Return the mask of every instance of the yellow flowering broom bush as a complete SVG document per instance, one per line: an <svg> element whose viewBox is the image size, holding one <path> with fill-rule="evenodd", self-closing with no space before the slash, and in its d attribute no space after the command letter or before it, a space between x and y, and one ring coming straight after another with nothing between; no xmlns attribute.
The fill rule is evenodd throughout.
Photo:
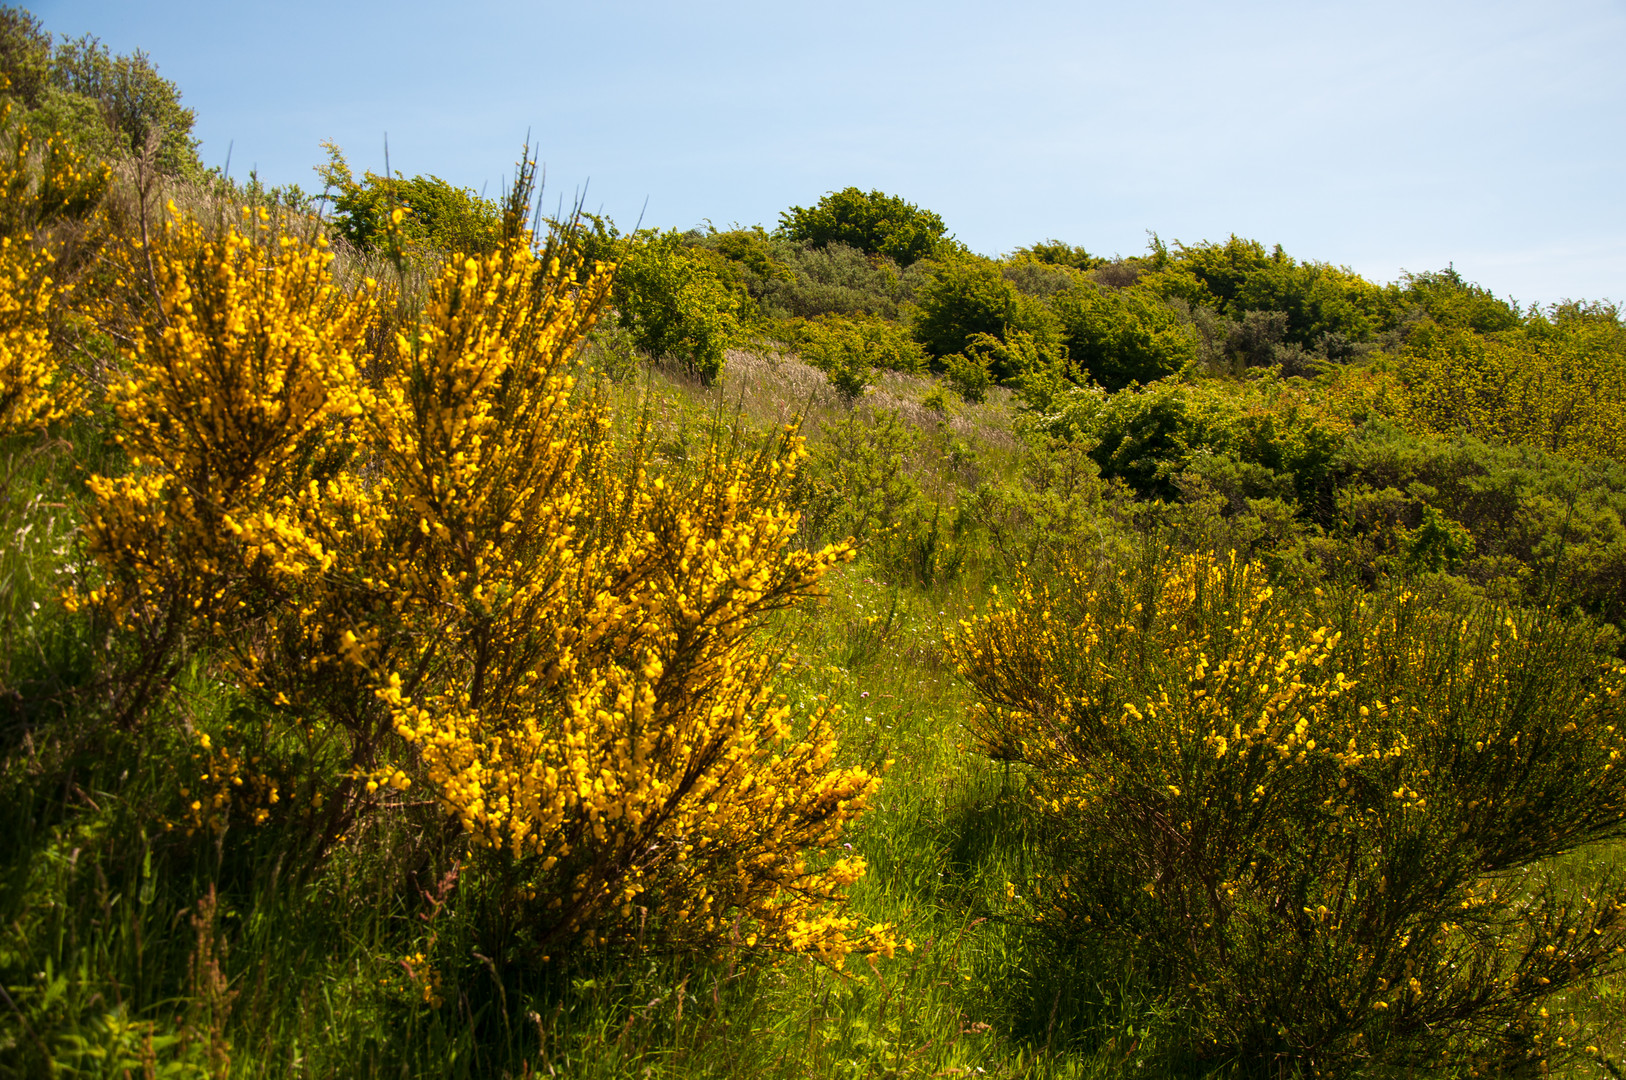
<svg viewBox="0 0 1626 1080"><path fill-rule="evenodd" d="M1526 329L1483 335L1465 329L1424 326L1413 331L1399 359L1398 372L1402 388L1399 417L1413 431L1448 434L1459 429L1490 442L1529 445L1570 457L1622 459L1626 454L1626 341L1613 308L1590 309L1583 305L1568 305L1555 311L1553 321L1534 320Z"/></svg>
<svg viewBox="0 0 1626 1080"><path fill-rule="evenodd" d="M89 166L55 137L37 145L26 126L13 124L11 103L0 104L0 437L41 428L74 410L81 402L84 390L58 365L50 330L66 286L52 277L54 259L48 237L40 234L64 219L73 220L87 216L105 193L108 181L107 168Z"/></svg>
<svg viewBox="0 0 1626 1080"><path fill-rule="evenodd" d="M54 291L47 271L48 255L29 248L27 237L0 236L0 437L40 427L61 416L71 402L72 388L60 380L50 341L47 318Z"/></svg>
<svg viewBox="0 0 1626 1080"><path fill-rule="evenodd" d="M184 659L186 640L216 639L228 650L251 660L258 642L252 628L290 599L284 581L327 553L300 529L308 473L333 454L329 440L334 423L356 412L357 355L370 312L366 297L342 296L328 277L329 255L320 244L270 236L263 222L217 232L177 215L146 243L135 237L112 246L107 255L121 279L102 301L121 322L119 336L131 342L107 398L116 417L114 437L129 459L127 473L89 478L92 501L85 526L88 548L105 572L102 582L69 600L96 606L140 641L120 717L129 725Z"/></svg>
<svg viewBox="0 0 1626 1080"><path fill-rule="evenodd" d="M72 600L108 613L133 632L135 686L121 714L132 724L185 658L204 649L218 673L258 701L303 771L279 787L247 748L204 744L214 797L195 801L196 824L223 829L233 817L304 829L316 860L397 793L419 785L443 807L471 847L465 878L485 891L482 920L498 946L539 954L582 940L642 938L696 948L733 943L810 952L834 963L853 948L891 949L886 927L861 929L840 903L862 860L824 859L877 784L864 770L838 767L829 715L794 716L770 689L777 663L754 634L764 615L815 594L820 577L852 549L790 550L798 522L786 503L802 442L788 430L753 452L721 436L699 466L664 471L649 461L647 428L619 433L603 400L574 386L571 361L609 294L609 267L584 265L557 235L538 248L523 226L530 192L523 182L509 198L503 245L483 257L451 257L431 285L421 313L387 341L378 333L377 287L339 291L322 243L250 226L212 230L178 218L144 248L125 249L126 281L148 271L155 293L133 329L114 403L129 472L92 478L88 537L101 576Z"/></svg>
<svg viewBox="0 0 1626 1080"><path fill-rule="evenodd" d="M1162 554L1121 575L1076 569L1050 585L1031 583L953 636L950 649L978 695L973 724L988 751L1029 765L1028 797L1050 859L1022 888L1026 914L1056 941L1124 962L1178 1007L1190 1051L1259 1064L1292 1060L1332 1076L1365 1063L1538 1065L1575 1049L1575 1033L1543 1020L1550 995L1619 966L1626 941L1626 884L1612 878L1565 891L1549 881L1542 860L1626 832L1626 667L1602 658L1585 630L1491 610L1433 611L1408 592L1345 598L1275 591L1257 566L1211 556Z"/></svg>

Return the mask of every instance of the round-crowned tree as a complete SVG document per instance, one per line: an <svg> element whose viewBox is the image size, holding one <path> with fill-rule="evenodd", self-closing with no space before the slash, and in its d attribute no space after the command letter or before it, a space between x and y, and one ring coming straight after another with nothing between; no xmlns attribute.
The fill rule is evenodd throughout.
<svg viewBox="0 0 1626 1080"><path fill-rule="evenodd" d="M897 196L874 190L866 193L854 186L838 192L829 192L813 207L794 206L780 215L779 233L787 238L819 246L842 242L871 255L886 256L904 267L936 253L948 241L944 222L938 214L918 207Z"/></svg>

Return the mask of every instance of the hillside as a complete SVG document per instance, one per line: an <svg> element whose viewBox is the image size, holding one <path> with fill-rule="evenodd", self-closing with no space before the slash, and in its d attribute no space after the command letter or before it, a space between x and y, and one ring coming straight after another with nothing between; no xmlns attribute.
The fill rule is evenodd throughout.
<svg viewBox="0 0 1626 1080"><path fill-rule="evenodd" d="M938 215L885 192L837 191L767 227L629 233L594 215L540 218L533 161L498 201L428 177L356 176L330 147L325 201L206 173L188 153L191 118L145 59L56 44L29 15L5 8L11 85L0 150L0 856L0 1076L1619 1076L1626 893L1617 865L1626 824L1626 326L1605 301L1524 310L1448 269L1384 284L1236 236L1109 258L1051 239L994 259L965 250ZM98 89L135 81L157 106L122 125Z"/></svg>

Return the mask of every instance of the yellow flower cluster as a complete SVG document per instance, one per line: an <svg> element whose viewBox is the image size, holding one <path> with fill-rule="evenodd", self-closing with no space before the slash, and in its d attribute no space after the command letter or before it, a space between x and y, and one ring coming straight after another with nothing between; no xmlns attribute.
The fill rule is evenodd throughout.
<svg viewBox="0 0 1626 1080"><path fill-rule="evenodd" d="M0 131L9 142L8 152L0 155L0 437L43 427L80 406L83 390L60 369L53 354L50 328L54 307L58 305L67 288L52 279L53 260L48 244L36 241L35 231L64 215L82 215L99 199L107 183L107 170L92 170L59 139L50 139L37 148L25 127L12 127L10 103L0 105Z"/></svg>
<svg viewBox="0 0 1626 1080"><path fill-rule="evenodd" d="M76 396L72 384L59 379L48 332L47 315L54 293L49 275L44 271L50 260L44 252L31 249L27 238L0 237L0 436L41 427L63 415L73 404Z"/></svg>
<svg viewBox="0 0 1626 1080"><path fill-rule="evenodd" d="M233 680L286 719L327 773L298 780L313 832L333 842L374 805L417 782L426 785L510 888L511 913L533 947L632 927L669 942L706 946L734 942L811 952L833 962L852 949L891 950L885 927L861 931L838 903L863 861L811 862L807 853L834 848L878 782L862 769L839 767L830 715L794 715L770 690L776 662L754 635L763 615L813 595L823 574L853 550L791 551L799 519L785 502L803 446L789 429L750 453L724 436L698 464L660 470L649 459L649 431L617 432L604 401L575 387L569 364L609 293L609 267L581 267L558 245L538 252L523 234L487 256L449 259L415 320L386 336L374 286L347 295L335 287L322 243L272 235L262 226L213 233L178 217L148 249L125 254L128 275L151 263L158 301L136 333L113 397L131 472L91 480L90 542L104 578L77 601L110 610L158 656L173 657L184 640L208 640Z"/></svg>
<svg viewBox="0 0 1626 1080"><path fill-rule="evenodd" d="M340 295L331 280L325 246L232 229L217 237L178 215L150 246L131 239L110 254L126 276L148 276L156 293L156 311L137 331L109 399L118 420L116 438L133 466L128 474L89 480L96 502L86 530L92 553L113 571L107 587L76 599L106 606L122 619L137 619L174 634L162 621L178 610L192 621L207 620L229 596L221 587L248 574L298 572L325 553L301 528L302 493L291 488L295 462L317 452L332 423L359 412L353 388L358 379L355 361L372 308L367 298ZM229 598L232 607L250 603L240 586Z"/></svg>

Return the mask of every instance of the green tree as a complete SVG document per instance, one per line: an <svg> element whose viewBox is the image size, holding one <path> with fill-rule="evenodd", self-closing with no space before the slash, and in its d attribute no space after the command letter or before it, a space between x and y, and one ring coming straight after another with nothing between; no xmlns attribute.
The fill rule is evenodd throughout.
<svg viewBox="0 0 1626 1080"><path fill-rule="evenodd" d="M794 206L780 215L779 233L784 237L818 246L841 242L869 254L889 257L903 267L935 254L947 243L945 225L940 215L878 190L865 193L855 186L826 194L813 208Z"/></svg>
<svg viewBox="0 0 1626 1080"><path fill-rule="evenodd" d="M58 45L50 70L51 85L69 97L94 103L102 115L108 140L107 145L90 145L87 149L119 155L144 153L150 141L156 141L156 166L165 174L195 177L203 172L196 150L198 140L190 135L195 121L195 111L182 106L180 92L175 83L162 77L144 52L137 51L129 55L115 55L94 36L87 35ZM84 111L71 100L57 107L78 116Z"/></svg>
<svg viewBox="0 0 1626 1080"><path fill-rule="evenodd" d="M49 85L52 54L52 38L38 19L25 9L0 5L0 72L7 80L6 91L17 98L27 110L37 108Z"/></svg>
<svg viewBox="0 0 1626 1080"><path fill-rule="evenodd" d="M622 326L627 328L635 345L654 356L677 361L708 384L722 372L725 351L743 336L739 318L740 298L721 277L705 252L690 249L681 233L647 231L630 238L623 247L611 294Z"/></svg>

